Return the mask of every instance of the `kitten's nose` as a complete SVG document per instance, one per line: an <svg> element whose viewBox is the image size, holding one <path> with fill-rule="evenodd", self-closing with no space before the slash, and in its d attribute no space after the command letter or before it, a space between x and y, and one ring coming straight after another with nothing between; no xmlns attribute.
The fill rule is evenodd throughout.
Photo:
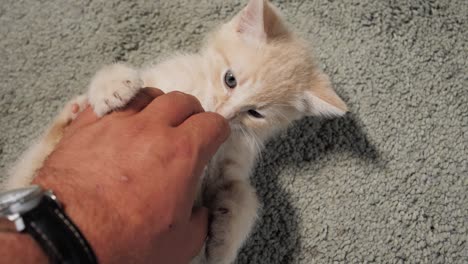
<svg viewBox="0 0 468 264"><path fill-rule="evenodd" d="M226 114L221 114L223 117L229 121L231 121L235 118L235 114L233 113L230 113Z"/></svg>
<svg viewBox="0 0 468 264"><path fill-rule="evenodd" d="M224 107L221 106L216 108L215 112L221 115L226 119L229 121L230 121L235 117L235 113L231 111L227 111Z"/></svg>

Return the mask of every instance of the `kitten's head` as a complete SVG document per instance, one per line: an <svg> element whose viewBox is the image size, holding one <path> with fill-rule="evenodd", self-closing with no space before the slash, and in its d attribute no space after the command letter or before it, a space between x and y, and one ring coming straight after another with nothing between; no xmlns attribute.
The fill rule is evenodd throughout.
<svg viewBox="0 0 468 264"><path fill-rule="evenodd" d="M239 130L250 133L254 133L257 138L265 139L275 131L288 125L294 120L307 116L341 116L347 112L346 104L339 98L332 88L328 77L316 65L306 44L286 28L276 8L267 1L261 0L250 0L246 7L236 16L212 35L207 42L205 53L212 58L212 65L216 69L211 77L210 82L214 83L214 110L229 120L234 131Z"/></svg>

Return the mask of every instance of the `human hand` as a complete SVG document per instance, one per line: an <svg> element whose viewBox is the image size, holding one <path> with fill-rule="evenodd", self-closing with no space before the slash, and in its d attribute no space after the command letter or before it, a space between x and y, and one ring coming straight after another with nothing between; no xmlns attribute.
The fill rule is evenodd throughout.
<svg viewBox="0 0 468 264"><path fill-rule="evenodd" d="M130 104L125 110L112 113L98 119L89 107L67 128L61 141L38 173L34 183L53 190L65 206L65 211L80 229L94 249L100 263L188 263L199 251L203 244L207 234L208 216L206 209L199 208L192 210L202 171L208 161L229 135L229 127L223 117L213 113L204 113L200 103L192 96L176 92L165 95L157 89L144 89Z"/></svg>

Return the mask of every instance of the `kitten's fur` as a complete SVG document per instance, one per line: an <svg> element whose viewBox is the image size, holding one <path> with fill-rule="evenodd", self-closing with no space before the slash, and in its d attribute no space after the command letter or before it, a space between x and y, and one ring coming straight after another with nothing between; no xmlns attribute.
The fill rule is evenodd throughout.
<svg viewBox="0 0 468 264"><path fill-rule="evenodd" d="M229 22L210 35L204 47L197 54L179 55L162 63L139 70L120 64L110 65L98 72L91 82L88 94L72 100L65 108L43 137L29 149L13 170L8 186L11 188L28 185L36 172L61 138L63 129L76 115L72 109L77 103L81 111L89 101L99 116L124 106L143 87L156 87L168 92L176 89L196 96L201 102L205 110L218 112L229 120L232 130L231 136L218 152L207 167L203 182L200 199L202 204L210 209L213 220L210 227L210 235L205 248L192 263L232 263L235 259L239 249L250 233L256 219L259 206L256 194L249 181L249 176L264 142L276 132L286 127L294 120L313 115L341 116L348 110L345 104L334 92L326 75L318 69L305 43L286 28L275 7L263 0L250 0L246 7ZM238 82L234 89L227 87L224 78L227 70L231 70ZM254 109L264 118L256 118L247 112Z"/></svg>

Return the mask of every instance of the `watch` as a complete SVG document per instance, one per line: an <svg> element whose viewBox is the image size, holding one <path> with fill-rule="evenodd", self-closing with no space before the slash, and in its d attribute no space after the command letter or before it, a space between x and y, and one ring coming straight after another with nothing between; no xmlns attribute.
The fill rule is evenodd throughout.
<svg viewBox="0 0 468 264"><path fill-rule="evenodd" d="M97 263L97 259L91 247L82 234L65 213L62 206L52 191L43 189L39 186L33 184L32 186L0 192L0 231L13 231L30 234L36 241L48 256L51 263L82 264L92 264Z"/></svg>

